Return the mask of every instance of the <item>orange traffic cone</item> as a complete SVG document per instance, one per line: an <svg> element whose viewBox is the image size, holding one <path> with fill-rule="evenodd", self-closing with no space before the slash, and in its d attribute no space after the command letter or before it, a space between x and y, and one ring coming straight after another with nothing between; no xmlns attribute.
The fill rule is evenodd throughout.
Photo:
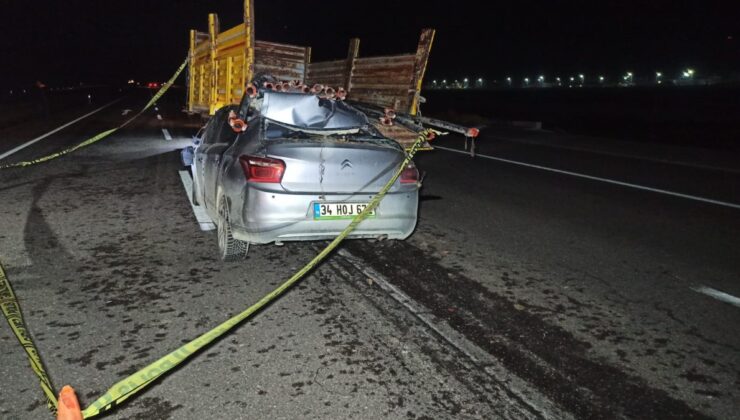
<svg viewBox="0 0 740 420"><path fill-rule="evenodd" d="M80 406L74 390L71 386L66 385L61 390L58 401L57 414L57 420L83 420L83 418Z"/></svg>

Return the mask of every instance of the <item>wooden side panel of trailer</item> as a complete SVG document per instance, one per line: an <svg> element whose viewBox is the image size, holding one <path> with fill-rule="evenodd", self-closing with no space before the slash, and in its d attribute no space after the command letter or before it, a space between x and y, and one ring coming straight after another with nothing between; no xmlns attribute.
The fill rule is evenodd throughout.
<svg viewBox="0 0 740 420"><path fill-rule="evenodd" d="M254 76L262 75L269 75L281 80L298 80L303 81L305 78L306 67L309 59L309 48L305 47L287 44L263 41L256 40L255 48Z"/></svg>
<svg viewBox="0 0 740 420"><path fill-rule="evenodd" d="M407 54L371 57L359 57L360 39L350 39L347 57L333 61L311 62L311 47L255 40L254 27L253 0L244 0L244 22L221 33L217 15L209 14L207 33L191 30L190 38L187 111L213 115L216 110L226 105L239 103L247 84L258 75L268 75L284 81L298 80L309 85L318 84L327 85L335 88L343 87L348 91L347 99L395 109L399 112L415 115L418 111L421 88L435 32L433 29L424 29L421 34L416 52ZM378 127L387 135L404 144L411 142L416 136L412 131L397 125L392 127Z"/></svg>

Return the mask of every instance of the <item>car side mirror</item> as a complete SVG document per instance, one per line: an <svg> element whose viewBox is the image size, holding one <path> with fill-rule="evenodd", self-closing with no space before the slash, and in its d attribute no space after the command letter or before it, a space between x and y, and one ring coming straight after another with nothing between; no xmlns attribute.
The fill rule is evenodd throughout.
<svg viewBox="0 0 740 420"><path fill-rule="evenodd" d="M183 165L186 166L190 166L193 164L194 156L194 147L190 146L188 146L181 150L181 160Z"/></svg>

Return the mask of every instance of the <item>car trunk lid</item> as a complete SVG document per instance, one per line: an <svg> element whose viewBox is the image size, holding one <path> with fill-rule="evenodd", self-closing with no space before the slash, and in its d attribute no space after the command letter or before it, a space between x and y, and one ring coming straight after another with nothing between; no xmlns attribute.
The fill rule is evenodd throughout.
<svg viewBox="0 0 740 420"><path fill-rule="evenodd" d="M400 149L386 145L367 142L344 142L329 140L313 142L279 141L269 143L267 150L268 155L284 160L286 168L281 184L284 189L291 192L319 194L346 193L377 193L393 175L404 157ZM391 191L399 188L396 182Z"/></svg>

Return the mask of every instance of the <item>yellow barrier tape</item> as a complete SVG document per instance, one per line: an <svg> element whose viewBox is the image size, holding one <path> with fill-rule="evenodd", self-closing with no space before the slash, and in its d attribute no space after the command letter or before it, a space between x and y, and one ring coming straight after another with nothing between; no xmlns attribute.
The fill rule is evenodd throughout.
<svg viewBox="0 0 740 420"><path fill-rule="evenodd" d="M234 316L211 330L147 366L112 386L108 391L83 410L83 418L89 418L111 409L147 386L167 372L183 362L202 348L232 329L279 296L301 279L318 264L326 258L379 204L418 150L420 146L426 139L426 131L418 137L393 176L360 214L355 217L350 223L332 242L307 264L281 285L244 311Z"/></svg>
<svg viewBox="0 0 740 420"><path fill-rule="evenodd" d="M60 157L97 142L107 137L118 130L124 127L141 115L153 105L171 86L188 63L187 57L174 74L139 112L127 121L117 127L100 133L91 138L84 141L76 145L58 152L28 161L23 161L4 165L0 165L0 169L4 169L18 167L24 167L41 163Z"/></svg>
<svg viewBox="0 0 740 420"><path fill-rule="evenodd" d="M58 406L56 395L48 375L45 370L37 349L25 325L18 301L7 277L0 261L0 304L2 312L19 342L26 352L30 365L40 380L40 385L46 397L48 407L54 415ZM0 169L27 166L48 161L67 154L81 148L97 142L130 123L154 104L171 86L185 67L188 62L187 58L174 74L150 100L141 111L118 127L100 133L93 137L65 150L29 161L0 166Z"/></svg>
<svg viewBox="0 0 740 420"><path fill-rule="evenodd" d="M366 208L350 222L344 230L314 258L285 282L250 307L207 332L112 386L108 391L82 411L84 418L90 418L112 409L144 388L166 373L186 360L207 345L228 332L282 294L302 278L322 261L377 207L426 139L427 130L420 134L391 178L370 202ZM17 299L14 294L0 262L0 303L4 315L27 354L32 368L41 381L41 386L47 398L49 407L54 413L58 404L49 378L45 371L37 350L25 326ZM65 151L34 160L29 163L22 162L14 166L24 166L52 159L98 141L127 124L151 106L171 85L187 63L186 59L175 74L137 115L117 128L101 133Z"/></svg>
<svg viewBox="0 0 740 420"><path fill-rule="evenodd" d="M26 327L24 319L19 304L5 273L2 265L0 262L0 306L5 317L12 330L26 353L31 367L40 380L40 385L47 399L47 406L53 414L56 414L57 400L51 381L45 370L37 349Z"/></svg>

